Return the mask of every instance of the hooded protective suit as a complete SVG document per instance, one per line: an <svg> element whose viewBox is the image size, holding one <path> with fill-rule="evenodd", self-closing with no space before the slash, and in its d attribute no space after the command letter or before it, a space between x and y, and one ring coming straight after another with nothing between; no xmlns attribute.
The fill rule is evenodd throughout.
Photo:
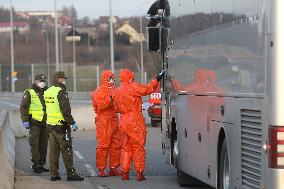
<svg viewBox="0 0 284 189"><path fill-rule="evenodd" d="M108 155L109 155L109 164L110 168L115 168L119 167L120 163L121 148L122 142L122 138L121 133L118 126L118 117L114 109L114 108L111 96L114 89L114 85L109 83L109 78L113 77L114 79L114 74L109 70L105 70L102 74L101 83L100 87L93 92L91 96L92 101L94 109L96 113L95 124L96 122L96 136L98 143L96 151L96 165L98 169L103 170L106 168Z"/></svg>
<svg viewBox="0 0 284 189"><path fill-rule="evenodd" d="M156 79L152 80L149 84L145 85L140 84L134 81L134 73L127 69L125 69L120 71L121 86L115 90L114 101L115 108L117 112L121 113L119 125L120 125L120 129L123 135L123 142L121 154L121 165L123 173L129 173L130 167L131 169L132 159L134 159L134 165L136 172L143 172L145 163L145 150L146 132L146 128L144 120L142 113L142 97L150 94L157 88L158 82Z"/></svg>

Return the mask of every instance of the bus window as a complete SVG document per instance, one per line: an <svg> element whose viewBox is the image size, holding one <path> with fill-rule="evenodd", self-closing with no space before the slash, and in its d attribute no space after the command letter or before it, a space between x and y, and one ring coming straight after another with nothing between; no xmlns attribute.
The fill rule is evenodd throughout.
<svg viewBox="0 0 284 189"><path fill-rule="evenodd" d="M255 16L259 16L261 12L262 2L262 0L249 0L251 1L243 0L237 0L239 1L235 1L234 10L235 14L235 18L239 18L244 16L247 17Z"/></svg>
<svg viewBox="0 0 284 189"><path fill-rule="evenodd" d="M199 27L199 30L203 30L212 27L211 7L211 4L212 0L204 0L202 1L195 1L195 18L198 23Z"/></svg>
<svg viewBox="0 0 284 189"><path fill-rule="evenodd" d="M230 22L232 22L234 19L234 0L212 0L212 9L213 25L217 26L218 25L224 24Z"/></svg>
<svg viewBox="0 0 284 189"><path fill-rule="evenodd" d="M170 37L169 37L171 41L175 41L175 40L180 38L185 35L187 35L190 31L194 31L194 29L192 26L194 22L194 12L195 14L194 7L194 1L192 0L170 0L169 3L170 3L171 11L171 20L170 29L171 27Z"/></svg>
<svg viewBox="0 0 284 189"><path fill-rule="evenodd" d="M169 0L169 2L171 9L171 14L175 16L173 17L181 17L187 15L191 15L195 13L195 4L194 0Z"/></svg>

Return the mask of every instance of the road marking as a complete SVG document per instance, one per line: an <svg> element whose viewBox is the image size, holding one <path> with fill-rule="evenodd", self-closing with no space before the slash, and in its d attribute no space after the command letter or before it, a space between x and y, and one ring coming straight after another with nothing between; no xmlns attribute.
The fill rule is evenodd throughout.
<svg viewBox="0 0 284 189"><path fill-rule="evenodd" d="M83 155L78 151L74 151L75 155L80 159L82 159L80 160L84 159Z"/></svg>
<svg viewBox="0 0 284 189"><path fill-rule="evenodd" d="M92 177L97 176L98 176L98 175L91 165L90 164L86 164L83 166L85 166Z"/></svg>
<svg viewBox="0 0 284 189"><path fill-rule="evenodd" d="M0 103L8 105L13 107L20 108L20 106L10 103L0 100Z"/></svg>
<svg viewBox="0 0 284 189"><path fill-rule="evenodd" d="M98 185L98 188L101 189L110 189L108 186L104 185Z"/></svg>

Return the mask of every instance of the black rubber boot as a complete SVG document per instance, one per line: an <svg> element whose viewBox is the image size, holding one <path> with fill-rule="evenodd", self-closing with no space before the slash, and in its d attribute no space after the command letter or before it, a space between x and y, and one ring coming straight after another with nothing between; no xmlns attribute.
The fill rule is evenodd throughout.
<svg viewBox="0 0 284 189"><path fill-rule="evenodd" d="M57 175L58 176L52 177L51 176L51 181L54 181L61 180L61 177Z"/></svg>
<svg viewBox="0 0 284 189"><path fill-rule="evenodd" d="M77 175L72 175L74 176L67 176L67 181L83 181L84 179L84 177L81 177Z"/></svg>
<svg viewBox="0 0 284 189"><path fill-rule="evenodd" d="M34 168L33 171L35 173L42 173L42 170L39 166L38 168Z"/></svg>
<svg viewBox="0 0 284 189"><path fill-rule="evenodd" d="M48 169L44 167L40 167L41 171L44 172L49 172L49 169Z"/></svg>

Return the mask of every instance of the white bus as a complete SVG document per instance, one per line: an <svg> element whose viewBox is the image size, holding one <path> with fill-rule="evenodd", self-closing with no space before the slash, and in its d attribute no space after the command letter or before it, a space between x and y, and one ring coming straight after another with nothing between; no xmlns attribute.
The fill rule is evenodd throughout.
<svg viewBox="0 0 284 189"><path fill-rule="evenodd" d="M196 185L200 181L212 187L223 189L284 189L284 20L284 0L161 0L154 6L162 6L163 13L152 12L152 18L159 21L158 16L160 14L163 22L154 26L169 28L169 41L165 51L160 50L163 64L167 74L163 82L162 122L163 148L167 162L175 166L177 170L178 182L182 185L187 184ZM150 47L153 39L149 33ZM163 41L159 44L163 46Z"/></svg>

